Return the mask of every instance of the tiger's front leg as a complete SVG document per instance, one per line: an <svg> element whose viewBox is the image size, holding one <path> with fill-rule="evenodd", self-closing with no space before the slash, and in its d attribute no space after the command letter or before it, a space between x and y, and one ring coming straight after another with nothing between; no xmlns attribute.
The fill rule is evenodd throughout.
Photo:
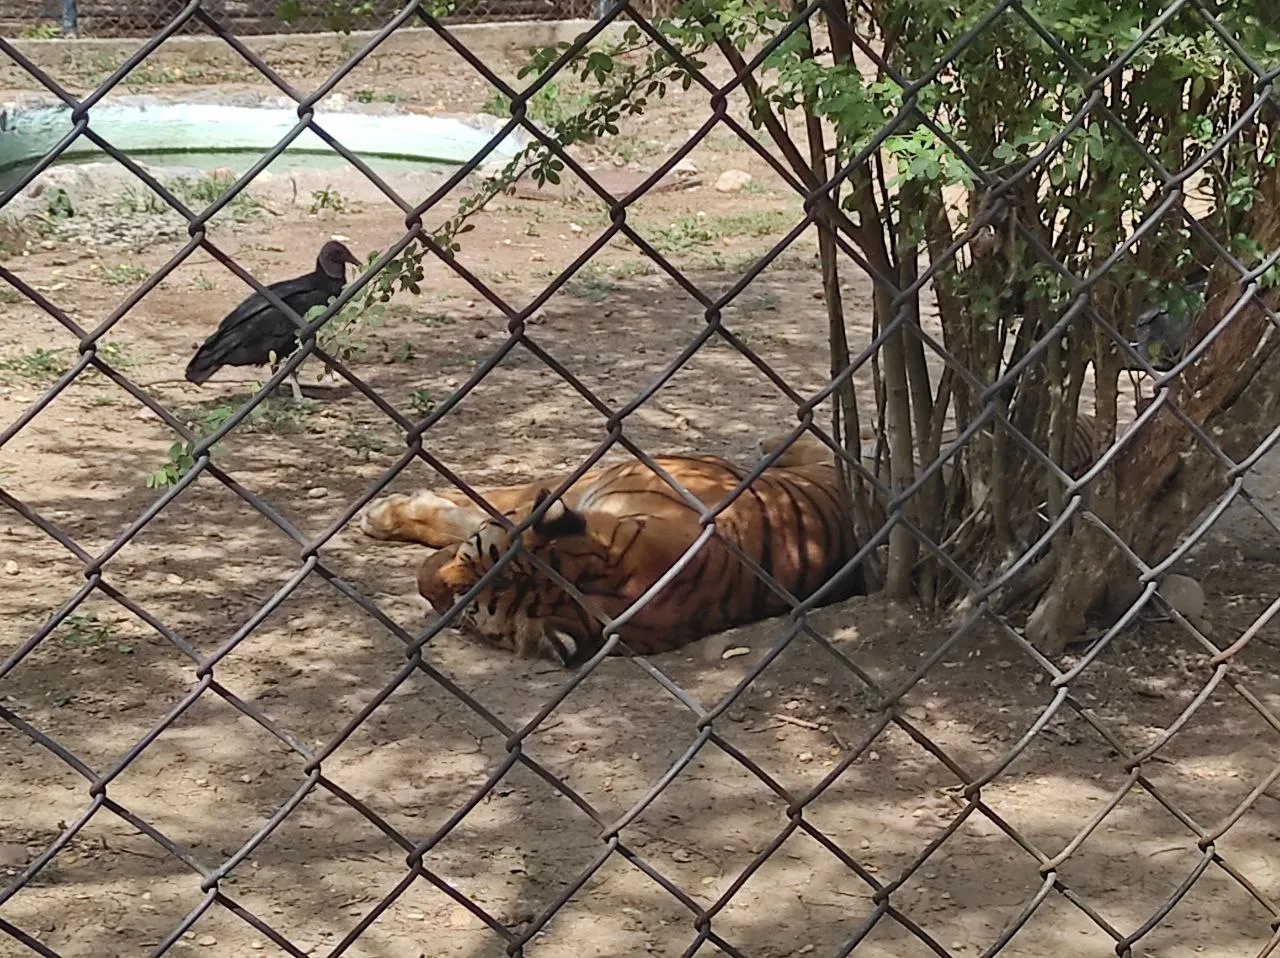
<svg viewBox="0 0 1280 958"><path fill-rule="evenodd" d="M440 493L426 489L411 495L391 494L369 504L360 515L360 528L363 533L375 539L416 542L434 548L441 548L462 542L476 532L492 516L459 490L450 489ZM500 513L510 516L523 507L527 508L536 493L546 483L527 483L479 490L479 495ZM588 484L600 471L593 470L581 477L573 488ZM562 480L557 478L550 481L558 485Z"/></svg>
<svg viewBox="0 0 1280 958"><path fill-rule="evenodd" d="M360 515L360 529L366 535L376 539L417 542L435 549L458 544L475 532L488 517L479 507L469 501L464 504L448 499L429 490L424 490L411 495L393 494L369 504Z"/></svg>

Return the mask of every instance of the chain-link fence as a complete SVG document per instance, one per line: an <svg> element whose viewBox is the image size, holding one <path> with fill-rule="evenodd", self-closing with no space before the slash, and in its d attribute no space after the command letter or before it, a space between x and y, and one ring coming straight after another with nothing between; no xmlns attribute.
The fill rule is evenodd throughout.
<svg viewBox="0 0 1280 958"><path fill-rule="evenodd" d="M329 75L284 74L235 34L229 3L158 4L153 36L83 97L15 41L0 51L66 109L55 144L13 171L0 199L7 256L0 476L6 635L0 674L0 939L11 954L212 954L1273 955L1280 941L1274 856L1278 718L1268 457L1277 432L1270 153L1275 65L1226 12L1185 0L1121 23L1100 71L1084 25L1011 0L954 21L878 12L883 33L846 20L843 4L721 8L659 28L641 7L613 2L590 30L541 54L530 87L416 3L372 14L382 25ZM218 36L263 87L297 105L288 130L266 154L201 178L119 148L97 122L117 85L180 31ZM351 101L405 100L416 77L451 110L465 97L444 81L465 72L510 111L468 158L428 177L376 163L326 129L325 98L360 83ZM244 292L243 282L290 318L302 344L248 392L201 405L142 371L172 369ZM975 154L948 94L963 68L1015 75L1014 37L1077 85L1071 111L992 157ZM307 313L254 275L301 273L331 229L347 243L379 245L332 303ZM399 534L438 547L419 578L439 617L408 601L417 553L376 543L355 528L368 506ZM367 59L404 26L425 26L442 44L396 73L361 74ZM1174 274L1206 294L1125 317L1132 286ZM339 380L324 400L281 401L275 391L313 355ZM277 164L303 133L318 137L348 165L312 176ZM1056 241L1131 180L1147 211ZM1136 127L1163 109L1192 158L1170 169ZM1218 80L1157 88L1151 50L1207 65ZM575 666L533 665L446 631L456 626L509 646L553 648ZM1205 170L1232 213L1226 225L1183 204ZM483 492L513 476L542 481L550 496L494 502ZM1121 369L1148 382L1127 430L1116 423ZM54 164L84 142L94 144L115 174ZM600 492L579 491L613 452L633 470ZM876 236L877 203L932 215ZM559 545L606 527L602 567ZM873 596L827 604L844 591L915 595L951 617ZM465 495L381 500L394 481ZM655 445L726 454L738 464L663 458ZM1161 32L1178 21L1219 40L1191 47ZM1114 607L1043 623L1083 595ZM911 46L959 37L909 72ZM1073 411L1093 363L1095 418ZM617 91L570 100L573 75ZM788 125L770 111L807 105L808 124ZM1236 96L1243 109L1221 119L1213 96ZM681 92L700 113L660 111ZM1123 163L1100 126L1124 132ZM740 630L683 645L726 623Z"/></svg>
<svg viewBox="0 0 1280 958"><path fill-rule="evenodd" d="M0 6L0 22L19 35L50 38L61 36L105 37L145 36L162 28L185 7L179 0L43 0L37 3L15 0ZM222 0L207 9L237 35L248 35L376 28L400 8L388 0L349 3L344 0L311 4L277 0ZM452 5L442 22L492 22L534 20L594 19L602 9L597 0L467 0ZM650 17L670 11L671 4L662 0L649 0L636 8Z"/></svg>

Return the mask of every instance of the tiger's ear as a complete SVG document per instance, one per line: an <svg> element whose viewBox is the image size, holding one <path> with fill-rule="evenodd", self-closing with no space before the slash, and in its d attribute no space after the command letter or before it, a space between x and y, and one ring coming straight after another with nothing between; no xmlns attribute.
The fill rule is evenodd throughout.
<svg viewBox="0 0 1280 958"><path fill-rule="evenodd" d="M535 523L534 528L538 533L548 538L555 538L573 535L580 535L586 531L586 520L583 515L567 507L561 499L557 499L550 506L539 522ZM551 493L547 488L538 489L533 508L538 508Z"/></svg>

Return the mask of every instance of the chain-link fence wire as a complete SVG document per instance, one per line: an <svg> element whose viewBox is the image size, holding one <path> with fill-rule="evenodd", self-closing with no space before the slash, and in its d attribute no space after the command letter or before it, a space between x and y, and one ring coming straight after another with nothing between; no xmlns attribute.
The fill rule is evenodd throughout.
<svg viewBox="0 0 1280 958"><path fill-rule="evenodd" d="M15 35L52 38L59 36L103 37L142 37L161 29L184 9L180 0L11 0L0 4L0 22ZM323 0L313 3L300 3L295 0L210 0L206 9L236 35L248 35L376 28L401 9L396 0ZM460 0L442 20L446 23L519 21L526 20L547 21L596 18L603 8L599 0ZM667 14L674 8L674 0L638 0L636 10L648 16Z"/></svg>
<svg viewBox="0 0 1280 958"><path fill-rule="evenodd" d="M635 7L615 2L523 92L508 85L417 2L398 10L330 79L309 95L296 90L236 38L215 3L190 0L90 95L77 99L5 39L0 49L71 110L72 130L0 197L0 209L37 179L77 138L88 138L187 220L189 238L178 252L98 325L87 329L8 265L0 276L78 340L80 359L0 435L1 448L44 413L65 389L91 368L112 381L191 444L193 466L102 551L92 554L49 516L0 487L0 504L47 535L83 566L84 584L0 665L2 682L92 595L112 600L161 635L195 667L196 681L173 707L109 768L95 768L15 709L0 703L0 719L86 780L88 802L78 816L0 892L0 906L26 887L99 815L116 815L197 874L204 897L150 952L165 955L211 908L225 909L292 956L305 952L235 894L232 877L314 790L323 790L359 814L406 853L402 879L357 920L329 954L343 954L414 882L427 881L485 924L512 955L520 955L575 894L611 860L622 858L688 910L691 956L708 943L735 957L752 951L719 935L714 922L741 888L796 832L811 837L871 890L876 906L836 953L852 954L884 921L938 955L953 953L894 903L893 894L972 816L986 817L1036 864L1043 884L983 953L998 955L1053 895L1068 903L1114 941L1116 955L1130 955L1213 867L1270 914L1272 935L1256 952L1264 958L1280 946L1280 909L1263 888L1220 852L1216 844L1280 776L1280 765L1216 824L1199 824L1146 770L1220 685L1232 688L1272 732L1280 731L1280 718L1242 680L1232 661L1276 610L1275 604L1227 649L1216 646L1186 617L1175 617L1210 657L1201 691L1154 741L1136 753L1073 690L1115 635L1154 597L1157 572L1113 535L1145 582L1141 599L1068 671L1048 659L991 607L990 600L1019 567L977 582L910 518L905 502L943 461L932 462L910 490L890 490L816 423L815 409L901 329L919 337L988 401L985 416L957 440L963 444L981 424L996 422L1064 482L1071 501L1035 548L1043 546L1071 516L1105 527L1079 496L1084 484L1124 450L1117 441L1083 478L1070 477L1003 418L996 396L1006 383L983 384L899 309L847 370L812 397L802 395L721 322L724 308L814 222L901 305L910 294L862 260L845 223L822 201L911 114L963 156L993 201L972 229L996 218L998 199L1031 173L1047 151L1008 178L993 177L917 107L919 91L1000 15L1018 16L1068 63L1071 53L1015 0L996 5L930 73L914 80L901 77L868 46L862 51L904 89L903 111L825 182L804 183L727 110L727 97L825 6L814 0L741 64L730 84L716 85ZM864 561L900 526L967 587L975 600L964 622L897 687L885 688L807 618L821 596L799 601L740 550L736 554L792 606L783 635L728 695L707 709L651 660L633 659L634 666L673 694L696 718L697 734L668 770L622 817L612 821L560 776L530 755L522 746L619 645L618 627L644 604L663 601L656 588L603 628L604 644L522 728L510 727L424 657L427 645L502 570L512 551L421 635L409 633L330 566L320 550L411 463L419 459L481 504L482 498L427 449L422 438L515 349L528 350L602 415L607 435L574 473L575 479L617 446L647 465L700 510L705 531L672 568L684 568L716 533L715 519L729 504L701 504L626 434L623 426L693 354L717 337L762 371L797 407L793 439L807 430L826 442L887 499L886 520L849 565ZM297 126L209 207L196 211L91 127L93 109L135 66L173 35L196 26L219 37L299 108ZM208 222L306 129L322 137L404 213L405 231L335 302L309 321L296 314L212 241ZM201 248L295 320L302 345L224 424L201 437L110 362L103 339L163 278ZM512 103L512 118L481 150L420 204L407 201L315 120L315 107L358 63L395 31L410 24L430 28ZM308 536L272 504L215 464L209 450L235 430L310 355L318 356L404 433L405 452L318 535ZM206 655L109 578L108 563L196 482L216 482L266 519L299 549L296 570L251 618ZM416 243L507 316L509 335L435 411L418 422L408 419L346 364L318 347L315 335L384 268ZM628 197L614 197L563 147L525 117L525 104L618 19L627 17L708 93L713 114ZM543 145L609 207L610 226L524 308L509 302L440 246L421 219L518 127ZM247 841L213 865L112 797L112 783L204 696L215 696L303 760L303 781ZM276 608L317 575L404 643L406 664L336 735L315 749L218 682L218 668ZM705 309L706 329L644 390L620 408L603 400L537 342L526 323L613 235L624 235ZM720 297L707 294L627 222L626 210L720 124L733 131L805 199L806 218ZM324 764L415 673L425 677L504 737L506 756L439 829L426 837L406 834L325 775ZM519 930L506 925L424 860L518 764L568 799L598 829L599 855ZM755 679L800 635L815 641L873 693L878 714L872 728L808 792L794 793L724 736L717 724ZM787 802L787 820L774 834L757 836L759 852L711 906L703 906L621 834L704 749L719 749ZM891 727L902 730L961 781L954 821L893 877L877 875L805 817L805 811ZM900 708L901 700L980 622L992 623L1049 678L1052 698L1022 736L982 772L968 770ZM1009 768L1058 714L1070 710L1091 726L1118 754L1127 780L1057 855L1043 849L983 800L983 789ZM1136 788L1144 790L1183 825L1198 854L1197 864L1137 928L1118 929L1064 875L1064 864ZM1023 239L1073 284L1076 296L1061 322L1089 321L1128 350L1124 337L1089 303L1089 290L1103 273L1076 278L1026 230ZM1178 550L1197 542L1230 501L1244 497L1243 474L1277 439L1275 434L1244 462L1233 462L1198 424L1184 416L1183 423L1231 471L1232 489ZM1105 265L1129 248L1167 211L1193 169L1170 174L1142 151L1168 196ZM1175 0L1106 71L1113 75L1176 12L1194 13L1221 32L1212 15L1196 0ZM1204 238L1239 275L1245 292L1228 321L1250 302L1266 308L1257 291L1262 268L1249 268L1206 234ZM35 955L57 955L34 934L0 915L0 932ZM1275 78L1233 45L1258 80L1250 117L1268 103ZM1110 115L1096 76L1072 126L1095 111ZM920 274L915 290L929 281L960 248L960 241ZM777 455L758 461L728 501L742 494ZM537 520L572 481L567 480L519 529ZM581 600L575 585L544 564L543 572ZM1174 405L1163 391L1143 416ZM1161 382L1196 361L1194 349ZM1280 525L1259 503L1252 504L1273 529ZM1225 319L1197 348L1199 352L1229 324ZM1046 336L1032 354L1051 348Z"/></svg>

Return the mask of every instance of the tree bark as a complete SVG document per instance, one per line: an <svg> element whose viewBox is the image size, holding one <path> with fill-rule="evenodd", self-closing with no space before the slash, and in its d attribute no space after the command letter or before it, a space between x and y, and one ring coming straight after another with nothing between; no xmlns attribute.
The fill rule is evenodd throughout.
<svg viewBox="0 0 1280 958"><path fill-rule="evenodd" d="M1125 452L1098 478L1097 498L1114 497L1109 526L1146 562L1153 565L1167 555L1198 515L1227 488L1226 470L1167 407L1129 439ZM1280 336L1261 308L1252 302L1239 312L1173 388L1171 399L1235 461L1245 458L1280 422ZM1057 654L1086 628L1087 616L1107 600L1109 591L1131 589L1138 571L1106 535L1086 520L1076 522L1053 579L1027 620L1027 637L1047 654ZM1280 170L1265 171L1248 233L1265 250L1275 249L1280 239ZM1233 308L1243 292L1237 277L1222 265L1213 273L1207 304L1192 326L1189 342L1195 344ZM1280 297L1268 293L1266 300L1274 306Z"/></svg>

